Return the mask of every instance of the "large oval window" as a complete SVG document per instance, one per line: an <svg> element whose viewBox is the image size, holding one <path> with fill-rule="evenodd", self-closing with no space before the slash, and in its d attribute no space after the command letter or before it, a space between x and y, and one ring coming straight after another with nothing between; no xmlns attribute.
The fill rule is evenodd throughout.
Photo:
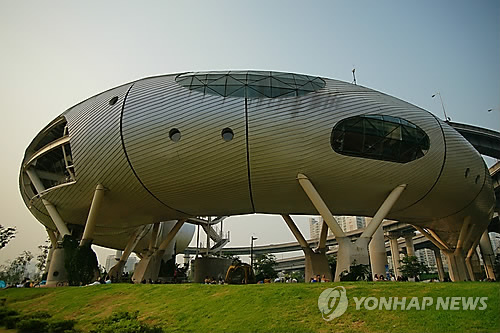
<svg viewBox="0 0 500 333"><path fill-rule="evenodd" d="M415 160L425 155L429 149L430 143L428 135L419 127L403 119L397 117L380 115L362 115L344 119L338 122L333 128L331 138L331 144L334 151L340 154L373 159L404 163Z"/></svg>

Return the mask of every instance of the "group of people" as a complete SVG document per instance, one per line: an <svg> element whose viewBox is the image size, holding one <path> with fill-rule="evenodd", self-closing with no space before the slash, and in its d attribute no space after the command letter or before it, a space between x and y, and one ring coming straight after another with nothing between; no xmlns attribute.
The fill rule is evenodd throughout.
<svg viewBox="0 0 500 333"><path fill-rule="evenodd" d="M93 282L86 285L84 286L91 286L103 284L111 284L113 282L111 277L109 276L103 277L105 276L102 276L98 278Z"/></svg>
<svg viewBox="0 0 500 333"><path fill-rule="evenodd" d="M404 282L409 281L409 278L405 276L399 276L395 277L393 274L389 274L387 277L381 274L380 275L376 274L375 274L373 278L373 281L391 281ZM414 277L414 282L418 282L420 281L418 277Z"/></svg>
<svg viewBox="0 0 500 333"><path fill-rule="evenodd" d="M311 277L310 281L308 282L313 283L319 282L323 283L326 282L330 282L330 280L323 274L321 277L318 273L318 275Z"/></svg>
<svg viewBox="0 0 500 333"><path fill-rule="evenodd" d="M204 284L217 284L221 285L225 284L225 282L223 278L221 277L220 276L218 280L213 277L211 279L209 276L205 276L207 277L204 280Z"/></svg>

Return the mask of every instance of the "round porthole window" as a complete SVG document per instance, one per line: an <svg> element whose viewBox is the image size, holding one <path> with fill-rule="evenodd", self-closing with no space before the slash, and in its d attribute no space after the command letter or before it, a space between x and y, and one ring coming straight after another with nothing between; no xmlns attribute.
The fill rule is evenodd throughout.
<svg viewBox="0 0 500 333"><path fill-rule="evenodd" d="M231 141L233 139L234 135L234 134L231 128L224 128L221 133L221 135L224 141Z"/></svg>
<svg viewBox="0 0 500 333"><path fill-rule="evenodd" d="M116 96L112 98L111 98L109 102L109 105L113 105L117 103L118 99L118 97Z"/></svg>
<svg viewBox="0 0 500 333"><path fill-rule="evenodd" d="M173 142L177 142L181 139L181 135L180 131L176 128L174 128L169 131L169 137Z"/></svg>

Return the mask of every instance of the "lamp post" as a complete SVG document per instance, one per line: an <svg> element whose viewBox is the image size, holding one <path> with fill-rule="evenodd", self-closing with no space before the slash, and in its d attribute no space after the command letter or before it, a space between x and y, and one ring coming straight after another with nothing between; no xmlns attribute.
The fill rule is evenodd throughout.
<svg viewBox="0 0 500 333"><path fill-rule="evenodd" d="M438 92L432 95L432 99L433 98L437 95L439 96L443 111L445 119L445 121L449 121L452 119L450 118L446 115L444 104L440 93L438 90Z"/></svg>
<svg viewBox="0 0 500 333"><path fill-rule="evenodd" d="M252 268L253 270L253 245L254 241L258 239L257 237L251 236L251 241L250 258L250 265Z"/></svg>

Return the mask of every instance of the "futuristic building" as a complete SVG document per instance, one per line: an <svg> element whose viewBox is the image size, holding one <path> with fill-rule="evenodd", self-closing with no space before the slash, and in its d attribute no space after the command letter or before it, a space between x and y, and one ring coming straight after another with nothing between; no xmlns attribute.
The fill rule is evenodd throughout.
<svg viewBox="0 0 500 333"><path fill-rule="evenodd" d="M323 215L325 236L328 226L336 236L340 245L337 274L354 262L368 263L368 246L384 217L410 223L432 240L448 257L453 280L468 280L466 260L470 249L475 248L493 213L495 198L488 170L479 153L458 133L446 123L421 108L374 90L335 80L299 74L263 71L225 71L174 74L143 79L114 88L86 100L64 112L41 131L27 148L20 171L20 190L25 203L35 217L50 230L63 235L79 228L83 231L82 239L107 247L137 252L143 257L136 272L138 280L148 276L154 277L158 260L167 250L180 252L189 243L194 229L188 222L204 223L195 217L260 213L281 214L299 241L301 236L289 214ZM332 215L350 215L374 217L367 230L355 243L350 243ZM304 249L311 274L325 269L325 256L321 248L314 252L305 244Z"/></svg>

